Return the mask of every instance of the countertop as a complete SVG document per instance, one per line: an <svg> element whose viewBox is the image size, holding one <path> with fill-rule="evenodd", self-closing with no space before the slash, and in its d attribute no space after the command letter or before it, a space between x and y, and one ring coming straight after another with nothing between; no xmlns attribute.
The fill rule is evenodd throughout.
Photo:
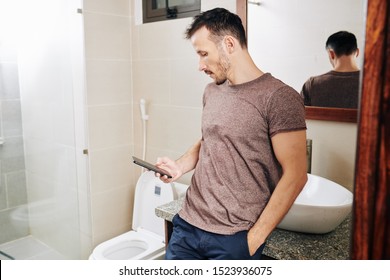
<svg viewBox="0 0 390 280"><path fill-rule="evenodd" d="M349 259L349 255L351 222L351 214L333 231L326 234L308 234L289 231L276 228L267 239L267 243L264 249L263 254L271 258L283 260L340 260ZM168 221L172 221L174 215L180 211L184 198L182 197L171 202L160 206L155 209L156 215Z"/></svg>

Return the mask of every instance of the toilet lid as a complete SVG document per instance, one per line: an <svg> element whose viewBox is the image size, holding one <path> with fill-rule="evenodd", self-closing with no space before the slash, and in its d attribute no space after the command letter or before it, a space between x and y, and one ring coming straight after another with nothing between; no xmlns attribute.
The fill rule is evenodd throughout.
<svg viewBox="0 0 390 280"><path fill-rule="evenodd" d="M161 218L156 216L155 211L157 207L170 202L174 200L174 196L172 186L172 184L165 183L155 176L153 170L142 174L138 180L136 187L133 214L133 229L136 230L140 228L154 233L160 236L164 237L164 220Z"/></svg>

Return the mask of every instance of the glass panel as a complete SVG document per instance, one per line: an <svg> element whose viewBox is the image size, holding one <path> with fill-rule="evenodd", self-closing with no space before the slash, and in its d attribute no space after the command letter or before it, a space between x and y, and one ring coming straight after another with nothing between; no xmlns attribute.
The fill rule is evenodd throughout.
<svg viewBox="0 0 390 280"><path fill-rule="evenodd" d="M178 6L183 5L193 5L197 3L199 1L195 0L169 0L168 3L170 7ZM166 8L166 0L154 0L153 3L153 9L157 9Z"/></svg>
<svg viewBox="0 0 390 280"><path fill-rule="evenodd" d="M167 20L179 18L192 17L196 15L200 12L200 0L169 0L168 4L171 11L167 14L166 6L167 0L144 0L143 3L143 19L144 23L151 22Z"/></svg>
<svg viewBox="0 0 390 280"><path fill-rule="evenodd" d="M83 93L78 90L83 87L77 77L80 68L77 64L83 65L78 53L82 53L83 48L82 33L82 17L75 12L80 5L79 0L5 0L1 3L7 3L7 10L0 7L0 11L7 11L8 18L0 14L0 26L11 28L6 37L0 31L0 94L3 117L1 121L4 141L0 153L0 164L2 173L1 180L7 180L7 185L0 181L0 254L18 259L42 258L47 259L81 259L81 237L79 209L79 177L77 145L79 140L79 118L75 116L79 107L74 105ZM9 55L12 51L16 54L14 59ZM7 87L1 87L3 81ZM4 50L2 46L11 47Z"/></svg>

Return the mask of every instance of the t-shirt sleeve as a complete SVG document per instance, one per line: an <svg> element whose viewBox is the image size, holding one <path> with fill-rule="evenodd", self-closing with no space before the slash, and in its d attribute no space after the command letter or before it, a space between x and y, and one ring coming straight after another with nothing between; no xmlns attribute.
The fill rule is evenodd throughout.
<svg viewBox="0 0 390 280"><path fill-rule="evenodd" d="M308 79L303 86L300 94L303 99L304 105L311 106L311 100L310 91L312 80L313 79Z"/></svg>
<svg viewBox="0 0 390 280"><path fill-rule="evenodd" d="M300 96L295 90L288 86L285 86L280 89L271 96L269 101L267 105L267 116L270 137L272 137L278 133L281 132L300 130L306 129L305 114L305 109L302 98Z"/></svg>

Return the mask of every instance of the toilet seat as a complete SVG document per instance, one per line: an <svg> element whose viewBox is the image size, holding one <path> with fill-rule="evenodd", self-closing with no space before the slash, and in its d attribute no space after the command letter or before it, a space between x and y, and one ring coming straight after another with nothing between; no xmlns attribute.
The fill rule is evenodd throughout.
<svg viewBox="0 0 390 280"><path fill-rule="evenodd" d="M89 259L105 260L160 259L165 255L164 232L164 221L155 215L155 208L171 201L174 199L172 184L163 183L160 179L155 177L154 172L144 172L139 179L136 186L132 226L133 230L122 234L98 245L93 251Z"/></svg>
<svg viewBox="0 0 390 280"><path fill-rule="evenodd" d="M127 232L100 244L96 247L91 256L91 259L106 260L131 260L135 259L139 260L148 259L154 259L160 255L164 255L165 245L160 236L146 230L140 229L139 230Z"/></svg>

